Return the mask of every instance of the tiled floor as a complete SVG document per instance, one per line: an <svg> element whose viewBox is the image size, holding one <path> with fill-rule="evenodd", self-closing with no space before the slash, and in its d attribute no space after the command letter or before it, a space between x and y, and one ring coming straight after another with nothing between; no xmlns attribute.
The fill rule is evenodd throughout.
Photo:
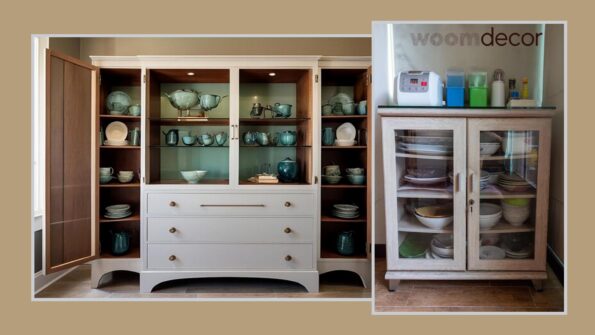
<svg viewBox="0 0 595 335"><path fill-rule="evenodd" d="M375 311L380 312L500 312L525 311L563 311L564 301L564 289L553 273L548 267L548 280L543 283L544 288L541 293L534 290L530 281L401 281L395 292L388 292L388 283L384 278L386 267L386 260L383 258L376 261L375 298Z"/></svg>
<svg viewBox="0 0 595 335"><path fill-rule="evenodd" d="M78 268L37 294L35 298L90 298L94 299L125 298L281 298L370 298L371 290L363 287L358 276L349 272L333 272L321 275L320 293L308 293L301 285L291 282L278 280L225 278L209 279L190 279L167 282L159 285L149 294L139 294L139 278L138 274L127 272L115 272L111 281L103 283L99 289L91 289L91 270L89 265L83 265Z"/></svg>

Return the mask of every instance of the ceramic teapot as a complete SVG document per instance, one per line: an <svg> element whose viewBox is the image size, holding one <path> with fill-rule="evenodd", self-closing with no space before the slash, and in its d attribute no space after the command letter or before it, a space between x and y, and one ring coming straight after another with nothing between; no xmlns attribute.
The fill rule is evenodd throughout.
<svg viewBox="0 0 595 335"><path fill-rule="evenodd" d="M291 116L291 111L292 105L288 104L275 103L272 107L273 117L276 117L287 118Z"/></svg>
<svg viewBox="0 0 595 335"><path fill-rule="evenodd" d="M178 143L179 137L178 133L178 129L170 129L167 133L162 131L162 132L165 136L165 141L168 146L176 146Z"/></svg>
<svg viewBox="0 0 595 335"><path fill-rule="evenodd" d="M206 146L210 146L214 141L214 136L208 133L206 133L199 136L199 141L202 145Z"/></svg>
<svg viewBox="0 0 595 335"><path fill-rule="evenodd" d="M228 97L226 96L222 97L218 95L206 94L199 96L200 106L201 108L206 111L210 110L217 107L223 98Z"/></svg>
<svg viewBox="0 0 595 335"><path fill-rule="evenodd" d="M291 182L295 181L297 176L298 170L297 162L288 157L278 163L277 167L278 177L281 182Z"/></svg>
<svg viewBox="0 0 595 335"><path fill-rule="evenodd" d="M292 146L296 144L297 140L297 132L295 131L285 131L278 133L278 141L280 145L285 146Z"/></svg>
<svg viewBox="0 0 595 335"><path fill-rule="evenodd" d="M255 139L258 144L262 146L267 146L271 144L272 140L270 133L261 132L257 132L256 134L255 132Z"/></svg>
<svg viewBox="0 0 595 335"><path fill-rule="evenodd" d="M243 134L243 140L244 144L248 145L252 145L256 143L256 133L248 131Z"/></svg>
<svg viewBox="0 0 595 335"><path fill-rule="evenodd" d="M220 132L216 134L215 135L215 143L219 146L223 146L227 140L228 136L226 132Z"/></svg>
<svg viewBox="0 0 595 335"><path fill-rule="evenodd" d="M168 93L164 93L170 102L172 106L180 111L184 111L188 112L192 108L196 106L200 103L199 92L191 89L180 89L182 90L177 90L169 94Z"/></svg>

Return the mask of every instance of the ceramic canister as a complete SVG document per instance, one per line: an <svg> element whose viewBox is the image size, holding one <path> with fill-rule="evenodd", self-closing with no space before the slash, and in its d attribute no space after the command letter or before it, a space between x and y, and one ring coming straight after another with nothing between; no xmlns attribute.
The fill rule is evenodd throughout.
<svg viewBox="0 0 595 335"><path fill-rule="evenodd" d="M326 127L323 129L322 136L322 144L328 146L333 145L335 140L335 136L334 129L331 127Z"/></svg>
<svg viewBox="0 0 595 335"><path fill-rule="evenodd" d="M288 157L278 163L277 170L280 181L285 182L292 182L296 180L298 169L297 162Z"/></svg>
<svg viewBox="0 0 595 335"><path fill-rule="evenodd" d="M337 252L342 255L351 255L355 252L354 245L353 231L342 231L337 237L337 242L336 246L337 248Z"/></svg>

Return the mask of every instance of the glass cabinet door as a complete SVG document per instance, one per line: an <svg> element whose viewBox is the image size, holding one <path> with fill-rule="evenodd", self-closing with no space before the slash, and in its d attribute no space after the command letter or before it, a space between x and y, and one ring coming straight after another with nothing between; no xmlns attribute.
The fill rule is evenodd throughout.
<svg viewBox="0 0 595 335"><path fill-rule="evenodd" d="M389 270L465 270L465 204L466 126L465 119L384 117L382 121L386 226L387 230L387 258Z"/></svg>
<svg viewBox="0 0 595 335"><path fill-rule="evenodd" d="M550 140L548 119L473 119L469 121L468 160L468 180L469 184L468 201L468 210L469 270L545 270L545 247L546 243L549 154Z"/></svg>

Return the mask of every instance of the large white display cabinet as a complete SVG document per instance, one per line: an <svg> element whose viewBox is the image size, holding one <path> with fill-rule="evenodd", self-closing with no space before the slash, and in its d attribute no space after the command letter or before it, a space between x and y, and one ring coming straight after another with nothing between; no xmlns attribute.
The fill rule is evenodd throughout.
<svg viewBox="0 0 595 335"><path fill-rule="evenodd" d="M92 250L82 258L51 265L57 270L92 260L92 285L97 288L103 276L117 270L140 272L140 291L149 293L158 283L177 279L203 277L253 277L282 279L298 282L311 292L318 291L321 250L320 187L320 56L160 56L98 57L87 67L94 72L91 96L94 116L93 137L97 158L91 163L94 176L92 184L97 190L91 200L94 214L85 236L78 234L77 238L88 238ZM200 121L181 119L164 94L189 87L203 94L214 94L224 97L219 105L208 112L208 118ZM98 130L113 121L121 121L141 130L141 144L137 147L106 147L100 144ZM167 145L163 134L172 129L190 132L194 135L226 133L229 139L222 145L200 146ZM293 182L268 185L250 183L248 178L259 172L276 172L277 163L286 158L297 161L298 176ZM103 105L106 95L113 90L126 91L141 108L141 117L108 115ZM256 131L274 134L286 130L297 132L297 143L292 146L258 146L243 141L243 133ZM138 179L130 184L98 184L99 166L138 171ZM131 249L126 255L114 256L102 247L112 230L127 230L131 235ZM293 106L290 118L271 118L268 112L265 118L252 118L249 114L254 103L265 105L288 103ZM369 260L365 259L339 259L344 266L323 266L321 271L350 270L360 274L366 285L369 281ZM103 206L121 202L131 203L134 213L130 218L115 220L103 217ZM198 184L188 184L182 179L179 170L208 170L207 176ZM65 245L73 241L68 235L56 241ZM347 67L353 66L355 59L349 58ZM50 234L47 241L57 238Z"/></svg>
<svg viewBox="0 0 595 335"><path fill-rule="evenodd" d="M547 223L549 184L551 109L476 109L400 108L387 106L378 108L382 119L383 159L384 167L387 244L387 271L385 277L394 291L400 280L497 279L531 279L538 290L546 273ZM422 208L437 208L444 213L435 216L452 217L450 224L440 224L441 218L426 219L433 216Z"/></svg>

